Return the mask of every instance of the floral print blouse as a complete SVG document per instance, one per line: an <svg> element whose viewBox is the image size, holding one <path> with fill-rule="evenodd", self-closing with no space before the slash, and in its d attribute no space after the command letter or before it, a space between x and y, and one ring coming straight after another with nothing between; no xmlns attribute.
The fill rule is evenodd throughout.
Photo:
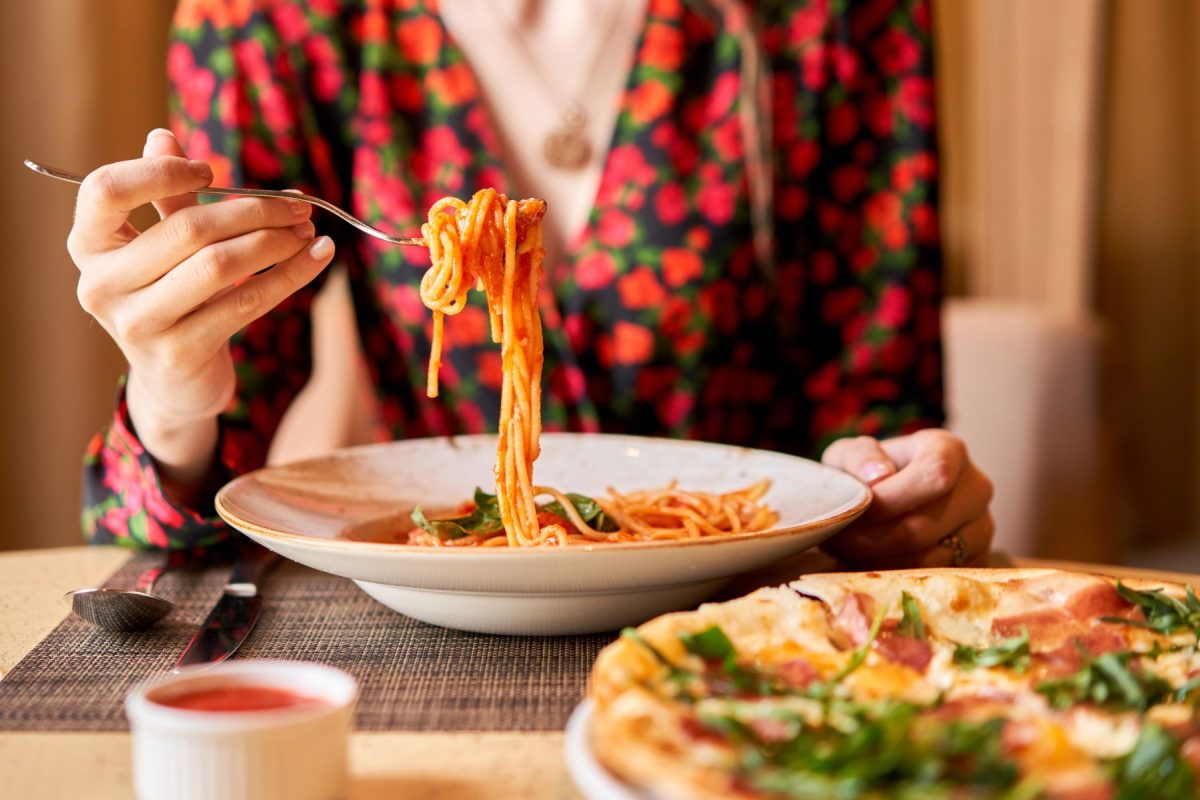
<svg viewBox="0 0 1200 800"><path fill-rule="evenodd" d="M940 287L929 6L925 0L650 1L588 225L557 264L548 264L541 303L546 332L545 429L682 436L816 456L832 439L849 435L890 435L942 422ZM325 197L384 230L412 233L436 198L508 186L496 136L472 72L438 16L435 0L181 0L168 55L174 127L189 155L213 164L217 184L296 187ZM495 430L501 359L490 339L482 297L447 323L441 398L424 397L431 317L417 296L427 252L382 244L324 216L317 225L334 238L349 274L361 341L382 410L386 436L400 438ZM83 523L89 540L161 547L212 545L229 534L210 508L185 508L164 495L153 460L141 447L119 392L115 418L91 443L86 454ZM235 403L220 417L219 466L225 478L259 467L281 416L310 375L310 310L319 278L233 340L239 387ZM763 62L764 147L773 199L766 221L774 235L773 261L756 258L743 107L747 35Z"/></svg>

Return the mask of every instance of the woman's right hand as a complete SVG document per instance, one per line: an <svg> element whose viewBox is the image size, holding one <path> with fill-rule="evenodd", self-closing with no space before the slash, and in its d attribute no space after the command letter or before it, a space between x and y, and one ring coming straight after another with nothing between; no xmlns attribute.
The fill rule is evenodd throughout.
<svg viewBox="0 0 1200 800"><path fill-rule="evenodd" d="M78 295L81 306L99 322L119 346L131 366L126 395L130 414L142 444L158 461L168 492L187 503L209 472L216 444L216 417L233 398L236 382L229 346L230 337L313 279L332 259L334 248L329 237L314 238L310 205L298 200L241 198L200 206L191 191L209 185L213 173L207 164L188 160L175 137L163 129L150 133L141 159L106 165L88 175L80 189L68 249L80 272ZM150 202L158 209L161 220L140 234L127 220L133 209Z"/></svg>

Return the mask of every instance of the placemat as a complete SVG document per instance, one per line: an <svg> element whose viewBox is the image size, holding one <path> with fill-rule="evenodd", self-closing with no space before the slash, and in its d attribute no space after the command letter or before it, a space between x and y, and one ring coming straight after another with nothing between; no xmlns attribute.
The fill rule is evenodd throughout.
<svg viewBox="0 0 1200 800"><path fill-rule="evenodd" d="M572 708L583 698L587 674L597 653L614 636L516 637L465 633L424 624L393 612L370 598L348 580L284 562L264 582L264 605L256 628L236 658L273 658L316 661L342 668L360 680L361 696L356 718L359 731L561 731ZM0 730L53 731L116 731L128 729L122 702L128 688L143 677L168 672L220 594L230 569L226 567L165 575L155 590L178 605L167 618L142 634L102 632L70 615L0 681ZM131 586L139 573L160 561L160 555L135 556L109 580L113 586Z"/></svg>

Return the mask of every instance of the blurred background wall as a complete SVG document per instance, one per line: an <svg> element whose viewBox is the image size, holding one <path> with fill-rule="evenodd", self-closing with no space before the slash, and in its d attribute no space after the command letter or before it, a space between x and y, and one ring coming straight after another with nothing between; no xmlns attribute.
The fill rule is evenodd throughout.
<svg viewBox="0 0 1200 800"><path fill-rule="evenodd" d="M1014 542L1012 549L1066 557L1111 558L1123 547L1127 561L1200 568L1200 178L1199 170L1200 4L1181 0L934 0L943 159L943 229L949 284L956 298L947 311L950 392L956 424L997 478L999 537Z"/></svg>
<svg viewBox="0 0 1200 800"><path fill-rule="evenodd" d="M1197 179L1200 5L1189 0L934 0L943 163L943 226L950 293L947 321L952 422L997 480L1000 539L1012 551L1101 560L1120 558L1200 569L1200 185ZM77 501L80 452L108 415L121 356L74 302L75 271L64 250L74 192L23 170L19 160L28 156L78 170L137 155L147 130L165 123L164 43L171 3L121 0L46 0L36 3L0 3L0 107L7 109L0 145L0 225L10 253L0 275L0 360L5 387L0 406L0 548L78 544ZM346 332L347 314L336 282L317 325ZM291 453L315 449L311 440L291 443ZM345 431L333 431L321 444L334 444ZM324 382L346 384L342 373Z"/></svg>
<svg viewBox="0 0 1200 800"><path fill-rule="evenodd" d="M0 412L0 548L79 544L78 497L81 456L85 443L111 413L113 393L123 360L104 332L75 303L76 270L64 250L74 205L73 188L27 172L20 161L31 158L76 171L139 155L147 131L165 122L165 36L172 3L132 0L40 0L36 2L0 2L0 108L4 109L0 132L0 235L7 251L0 277L0 367L3 377Z"/></svg>
<svg viewBox="0 0 1200 800"><path fill-rule="evenodd" d="M1107 380L1120 435L1119 450L1129 491L1128 508L1139 546L1161 545L1160 565L1200 561L1200 92L1200 4L1186 0L1123 0L1111 8L1111 40L1106 77L1110 100L1105 116L1104 183L1098 225L1095 306L1114 331Z"/></svg>

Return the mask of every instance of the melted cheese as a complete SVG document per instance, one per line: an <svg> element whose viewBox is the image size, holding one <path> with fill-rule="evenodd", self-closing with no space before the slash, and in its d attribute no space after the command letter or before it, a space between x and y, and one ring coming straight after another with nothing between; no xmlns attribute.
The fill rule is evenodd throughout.
<svg viewBox="0 0 1200 800"><path fill-rule="evenodd" d="M831 677L841 670L851 656L848 652L818 652L794 642L785 643L768 647L758 653L755 660L758 665L768 667L776 666L799 659L806 661L812 666L818 678L823 679Z"/></svg>
<svg viewBox="0 0 1200 800"><path fill-rule="evenodd" d="M1193 653L1188 650L1162 654L1156 660L1152 661L1146 658L1139 659L1142 668L1148 670L1164 679L1173 686L1177 687L1183 685L1194 674L1200 669L1200 652Z"/></svg>
<svg viewBox="0 0 1200 800"><path fill-rule="evenodd" d="M1140 724L1137 716L1134 712L1116 713L1104 711L1085 705L1079 705L1064 714L1064 726L1070 741L1078 748L1097 758L1115 758L1129 753L1136 743L1140 730Z"/></svg>
<svg viewBox="0 0 1200 800"><path fill-rule="evenodd" d="M1090 765L1091 759L1087 753L1077 745L1065 729L1051 720L1031 718L1013 724L1028 726L1032 729L1029 734L1023 736L1023 743L1014 750L1014 758L1024 771L1040 773L1074 769Z"/></svg>
<svg viewBox="0 0 1200 800"><path fill-rule="evenodd" d="M868 656L867 662L848 676L846 682L856 698L866 701L894 698L918 704L927 704L935 701L938 693L934 686L923 679L922 675L911 667L884 659L873 653Z"/></svg>

